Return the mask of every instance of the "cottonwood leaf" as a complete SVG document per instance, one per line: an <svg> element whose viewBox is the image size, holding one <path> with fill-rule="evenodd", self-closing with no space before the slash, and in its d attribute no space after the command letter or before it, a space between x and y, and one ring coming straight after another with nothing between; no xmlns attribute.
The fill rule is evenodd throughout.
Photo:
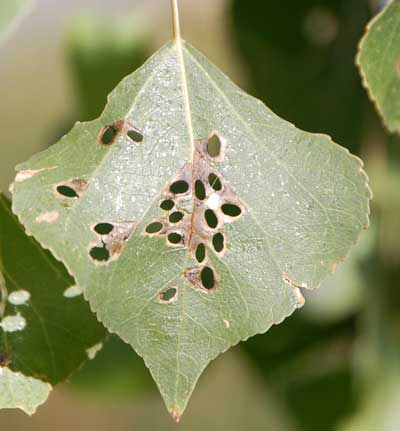
<svg viewBox="0 0 400 431"><path fill-rule="evenodd" d="M367 31L360 44L360 49L357 60L363 80L364 85L368 91L370 97L375 104L388 130L392 132L400 132L400 0L393 0L375 17L367 27Z"/></svg>
<svg viewBox="0 0 400 431"><path fill-rule="evenodd" d="M1 0L0 5L0 42L6 38L13 30L18 24L21 19L27 14L29 10L32 5L32 0Z"/></svg>
<svg viewBox="0 0 400 431"><path fill-rule="evenodd" d="M61 263L57 262L50 253L42 249L35 240L27 236L15 216L11 213L10 204L4 196L0 194L0 408L20 408L32 414L36 407L45 401L52 385L65 380L90 357L105 337L105 330L90 310L72 279Z"/></svg>
<svg viewBox="0 0 400 431"><path fill-rule="evenodd" d="M9 368L0 368L0 409L13 409L18 408L26 412L27 414L32 415L40 405L46 401L52 388L50 384L42 382L41 380L26 376L20 373L11 371Z"/></svg>
<svg viewBox="0 0 400 431"><path fill-rule="evenodd" d="M259 101L244 93L191 46L179 40L168 44L158 52L139 70L124 80L110 95L108 105L99 119L89 123L79 123L56 145L19 166L14 188L14 210L33 235L67 265L102 322L126 341L144 358L173 416L179 419L200 375L209 362L231 346L279 323L305 302L299 287L314 288L346 254L368 222L369 190L361 161L323 135L313 135L299 130L275 115Z"/></svg>

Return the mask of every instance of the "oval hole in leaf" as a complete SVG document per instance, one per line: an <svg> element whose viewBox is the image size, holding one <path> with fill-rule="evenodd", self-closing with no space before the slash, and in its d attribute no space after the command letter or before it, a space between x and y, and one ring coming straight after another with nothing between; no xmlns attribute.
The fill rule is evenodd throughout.
<svg viewBox="0 0 400 431"><path fill-rule="evenodd" d="M183 239L182 235L178 233L174 232L168 235L168 241L172 244L178 244L182 243Z"/></svg>
<svg viewBox="0 0 400 431"><path fill-rule="evenodd" d="M162 209L166 211L170 211L175 205L174 201L170 200L165 200L161 202L160 207Z"/></svg>
<svg viewBox="0 0 400 431"><path fill-rule="evenodd" d="M223 234L221 233L216 233L213 237L213 246L216 252L219 253L223 251L224 247L224 243L225 239Z"/></svg>
<svg viewBox="0 0 400 431"><path fill-rule="evenodd" d="M177 289L173 287L166 290L160 294L160 299L164 302L169 302L173 300L176 297L177 293Z"/></svg>
<svg viewBox="0 0 400 431"><path fill-rule="evenodd" d="M202 181L200 180L196 180L195 185L195 192L196 198L200 200L204 200L206 197L206 192L205 187Z"/></svg>
<svg viewBox="0 0 400 431"><path fill-rule="evenodd" d="M119 132L114 126L107 126L104 130L101 139L102 144L106 145L110 145L113 144Z"/></svg>
<svg viewBox="0 0 400 431"><path fill-rule="evenodd" d="M215 287L215 278L214 271L209 267L204 267L201 272L201 277L200 275L202 285L205 289L209 290Z"/></svg>
<svg viewBox="0 0 400 431"><path fill-rule="evenodd" d="M204 216L208 226L213 229L215 229L218 225L218 219L214 211L210 209L207 209L204 214Z"/></svg>
<svg viewBox="0 0 400 431"><path fill-rule="evenodd" d="M186 181L180 180L175 182L170 186L170 191L175 194L182 194L186 193L189 189L189 185Z"/></svg>
<svg viewBox="0 0 400 431"><path fill-rule="evenodd" d="M127 133L128 137L133 141L137 143L141 143L142 142L144 138L143 134L136 130L129 130Z"/></svg>
<svg viewBox="0 0 400 431"><path fill-rule="evenodd" d="M238 217L242 212L241 208L239 206L232 204L224 204L221 209L224 214L230 217Z"/></svg>
<svg viewBox="0 0 400 431"><path fill-rule="evenodd" d="M146 228L146 233L150 234L154 234L160 232L163 228L163 224L160 222L152 222L154 223L150 223Z"/></svg>
<svg viewBox="0 0 400 431"><path fill-rule="evenodd" d="M111 233L114 228L114 227L112 224L108 223L98 223L94 228L95 232L101 235L107 235Z"/></svg>
<svg viewBox="0 0 400 431"><path fill-rule="evenodd" d="M184 215L182 212L178 211L177 212L173 212L169 217L169 221L172 223L177 223L183 219Z"/></svg>
<svg viewBox="0 0 400 431"><path fill-rule="evenodd" d="M214 158L219 157L221 153L221 150L222 146L220 138L216 135L215 134L209 138L207 145L207 150L209 155Z"/></svg>
<svg viewBox="0 0 400 431"><path fill-rule="evenodd" d="M202 243L201 243L197 246L196 253L196 259L199 263L203 262L206 256L206 249L204 244Z"/></svg>
<svg viewBox="0 0 400 431"><path fill-rule="evenodd" d="M57 192L61 195L68 198L78 198L79 196L74 189L66 185L61 185L57 187Z"/></svg>
<svg viewBox="0 0 400 431"><path fill-rule="evenodd" d="M93 259L100 262L105 262L109 260L110 256L110 254L104 244L103 247L93 247L90 251L90 255L92 258Z"/></svg>
<svg viewBox="0 0 400 431"><path fill-rule="evenodd" d="M220 191L222 188L222 184L219 178L216 174L212 173L211 173L208 178L209 183L212 188L216 191Z"/></svg>

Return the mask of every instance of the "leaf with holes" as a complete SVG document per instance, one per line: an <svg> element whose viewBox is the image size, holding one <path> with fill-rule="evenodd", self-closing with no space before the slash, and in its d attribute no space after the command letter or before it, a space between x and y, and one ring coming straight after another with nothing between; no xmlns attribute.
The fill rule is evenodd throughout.
<svg viewBox="0 0 400 431"><path fill-rule="evenodd" d="M17 25L19 21L28 11L32 4L32 0L1 0L0 5L0 42L8 36L11 32Z"/></svg>
<svg viewBox="0 0 400 431"><path fill-rule="evenodd" d="M0 378L0 408L20 408L30 414L34 412L38 406L46 400L52 385L65 380L89 358L105 337L105 329L98 322L83 299L78 288L63 266L53 258L49 252L43 250L35 240L26 236L23 229L10 210L10 203L0 194Z"/></svg>
<svg viewBox="0 0 400 431"><path fill-rule="evenodd" d="M361 42L359 54L357 60L363 80L365 86L368 91L371 98L376 104L377 108L390 132L400 132L400 0L393 0L387 5L383 11L374 18L368 26L366 34Z"/></svg>
<svg viewBox="0 0 400 431"><path fill-rule="evenodd" d="M367 225L370 193L361 161L331 141L327 136L305 133L276 116L260 102L244 93L191 46L178 39L165 46L135 73L125 79L110 96L108 105L99 119L89 123L78 124L61 142L19 166L14 186L14 210L33 235L67 265L102 322L126 341L144 358L173 416L179 419L201 373L210 361L233 345L277 324L305 302L299 288L315 288L345 255Z"/></svg>

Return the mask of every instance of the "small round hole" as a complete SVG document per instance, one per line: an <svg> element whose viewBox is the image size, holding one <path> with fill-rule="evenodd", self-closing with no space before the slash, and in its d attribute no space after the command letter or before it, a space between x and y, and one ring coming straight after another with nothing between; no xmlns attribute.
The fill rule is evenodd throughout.
<svg viewBox="0 0 400 431"><path fill-rule="evenodd" d="M133 141L137 143L141 143L142 142L144 138L143 133L142 135L139 131L133 130L129 130L127 133L128 137Z"/></svg>
<svg viewBox="0 0 400 431"><path fill-rule="evenodd" d="M107 235L111 233L114 228L114 227L112 224L108 223L98 223L94 228L95 232L101 235Z"/></svg>
<svg viewBox="0 0 400 431"><path fill-rule="evenodd" d="M196 198L200 200L204 200L206 197L206 192L205 187L202 181L200 180L196 180L195 185L195 192Z"/></svg>
<svg viewBox="0 0 400 431"><path fill-rule="evenodd" d="M213 246L216 252L219 253L223 251L224 247L224 235L220 233L216 233L213 238Z"/></svg>
<svg viewBox="0 0 400 431"><path fill-rule="evenodd" d="M61 185L57 187L57 192L63 196L69 198L78 198L79 196L74 189L68 186L64 185Z"/></svg>
<svg viewBox="0 0 400 431"><path fill-rule="evenodd" d="M207 209L204 214L207 224L210 228L215 229L218 225L218 219L214 211L210 209Z"/></svg>
<svg viewBox="0 0 400 431"><path fill-rule="evenodd" d="M214 158L219 157L221 153L221 149L222 147L220 138L216 135L213 135L209 140L207 146L207 150L209 155Z"/></svg>
<svg viewBox="0 0 400 431"><path fill-rule="evenodd" d="M168 235L168 241L172 244L178 244L182 243L183 239L182 235L178 233L174 232Z"/></svg>
<svg viewBox="0 0 400 431"><path fill-rule="evenodd" d="M170 191L175 194L182 194L186 193L189 189L189 184L185 181L181 180L173 183L170 187Z"/></svg>
<svg viewBox="0 0 400 431"><path fill-rule="evenodd" d="M177 294L177 289L175 288L169 288L160 294L160 299L165 302L169 302L173 300Z"/></svg>
<svg viewBox="0 0 400 431"><path fill-rule="evenodd" d="M146 233L150 234L154 234L160 232L163 228L163 224L160 222L154 222L150 224L146 227Z"/></svg>
<svg viewBox="0 0 400 431"><path fill-rule="evenodd" d="M242 212L241 208L239 206L232 204L224 204L221 209L224 214L230 217L238 217Z"/></svg>
<svg viewBox="0 0 400 431"><path fill-rule="evenodd" d="M204 244L202 243L198 245L196 251L196 260L200 263L204 261L206 256L206 249Z"/></svg>
<svg viewBox="0 0 400 431"><path fill-rule="evenodd" d="M174 201L170 200L165 200L161 202L160 207L162 209L166 211L170 211L175 205Z"/></svg>
<svg viewBox="0 0 400 431"><path fill-rule="evenodd" d="M220 191L222 188L222 184L219 178L216 174L212 173L211 173L208 178L209 183L212 188L216 191Z"/></svg>
<svg viewBox="0 0 400 431"><path fill-rule="evenodd" d="M113 144L118 134L118 130L115 127L111 126L107 126L104 131L102 135L101 140L104 145L108 145Z"/></svg>
<svg viewBox="0 0 400 431"><path fill-rule="evenodd" d="M204 288L208 290L212 289L215 285L215 278L214 271L209 267L204 267L201 272L201 282Z"/></svg>
<svg viewBox="0 0 400 431"><path fill-rule="evenodd" d="M184 215L183 213L178 211L179 212L173 212L169 217L169 221L172 223L177 223L181 221L183 219Z"/></svg>
<svg viewBox="0 0 400 431"><path fill-rule="evenodd" d="M93 259L97 261L102 262L108 261L110 257L110 253L109 252L105 246L101 247L93 247L90 251L90 255L92 258Z"/></svg>

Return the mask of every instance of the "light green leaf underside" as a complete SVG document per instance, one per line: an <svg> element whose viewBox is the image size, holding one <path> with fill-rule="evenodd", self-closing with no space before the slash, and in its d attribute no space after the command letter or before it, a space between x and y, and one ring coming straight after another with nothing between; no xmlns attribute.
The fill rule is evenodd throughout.
<svg viewBox="0 0 400 431"><path fill-rule="evenodd" d="M371 98L376 104L378 110L381 115L386 126L392 132L400 132L400 0L392 0L382 12L373 19L367 28L367 32L361 42L359 54L357 60L365 86L368 91Z"/></svg>
<svg viewBox="0 0 400 431"><path fill-rule="evenodd" d="M18 24L20 20L29 10L32 4L32 0L1 0L0 5L0 43L4 40Z"/></svg>
<svg viewBox="0 0 400 431"><path fill-rule="evenodd" d="M21 409L30 415L34 414L37 408L46 401L52 388L49 384L43 382L37 379L24 376L23 374L11 371L7 367L3 368L0 367L0 409Z"/></svg>
<svg viewBox="0 0 400 431"><path fill-rule="evenodd" d="M123 81L110 96L108 105L100 118L90 123L78 124L61 142L18 167L18 171L53 168L38 172L28 180L15 183L14 210L31 233L65 263L85 291L85 295L103 323L130 344L144 359L160 389L169 410L176 418L181 415L199 376L210 361L231 346L280 322L303 303L299 286L314 288L346 254L368 222L370 192L361 161L331 141L329 137L302 132L275 115L259 101L244 93L191 46L171 42L154 55L143 67ZM218 171L224 183L232 189L245 209L241 217L222 226L228 248L222 259L209 249L209 264L219 276L219 287L213 291L196 290L182 273L198 265L186 249L166 246L165 238L142 236L143 229L154 219L165 215L158 205L166 187L197 153L193 148L193 139L207 138L214 129L226 142L226 156L222 162L210 161L210 167ZM137 226L120 255L105 265L95 265L89 254L90 247L100 239L91 227L101 222L134 222ZM142 132L145 140L140 144L132 143L123 133L112 146L98 145L97 140L103 127L124 119ZM54 186L71 179L83 179L88 186L79 199L66 200L56 196ZM176 301L166 304L159 301L159 293L172 286L179 288ZM47 214L57 214L57 220L49 223L38 222Z"/></svg>

